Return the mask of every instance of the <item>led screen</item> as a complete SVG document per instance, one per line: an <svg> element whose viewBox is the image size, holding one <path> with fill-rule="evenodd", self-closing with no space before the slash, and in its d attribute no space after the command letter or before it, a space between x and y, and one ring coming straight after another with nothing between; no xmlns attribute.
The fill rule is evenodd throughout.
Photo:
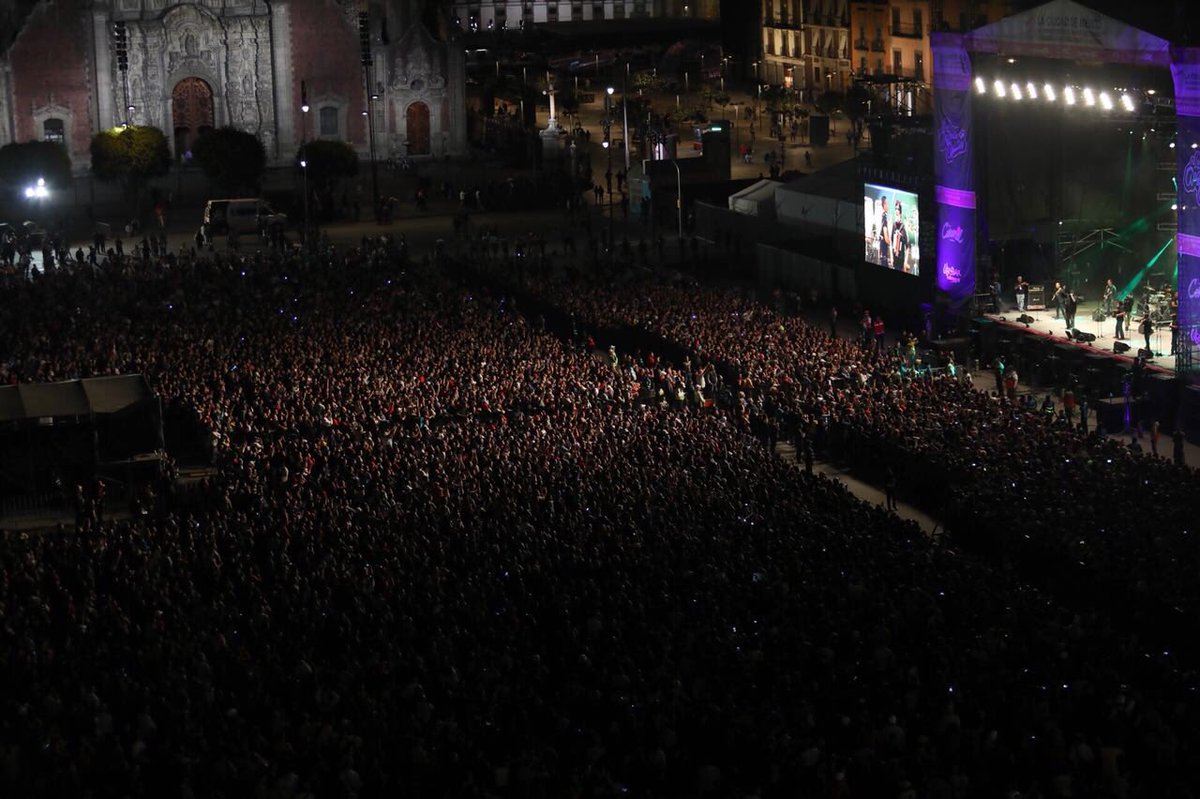
<svg viewBox="0 0 1200 799"><path fill-rule="evenodd" d="M916 194L880 185L864 184L864 212L865 258L870 263L914 275L919 273L918 234L919 230L918 199Z"/></svg>

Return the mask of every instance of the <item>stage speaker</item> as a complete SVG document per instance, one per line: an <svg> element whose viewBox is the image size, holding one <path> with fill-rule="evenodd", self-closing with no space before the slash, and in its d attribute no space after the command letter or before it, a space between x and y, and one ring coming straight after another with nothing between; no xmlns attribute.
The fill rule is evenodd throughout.
<svg viewBox="0 0 1200 799"><path fill-rule="evenodd" d="M1096 340L1096 335L1089 333L1077 329L1068 330L1068 338L1072 338L1077 342L1089 343Z"/></svg>
<svg viewBox="0 0 1200 799"><path fill-rule="evenodd" d="M1154 353L1151 349L1139 348L1138 351L1138 356L1144 360L1152 360L1154 357Z"/></svg>
<svg viewBox="0 0 1200 799"><path fill-rule="evenodd" d="M1030 285L1028 291L1026 307L1031 310L1045 310L1045 290L1043 286L1039 285Z"/></svg>
<svg viewBox="0 0 1200 799"><path fill-rule="evenodd" d="M1028 325L1035 321L1033 317L1026 314L1021 314L1017 319L1018 322Z"/></svg>
<svg viewBox="0 0 1200 799"><path fill-rule="evenodd" d="M1124 342L1120 341L1114 341L1113 346L1113 352L1119 354L1127 353L1130 349L1130 345Z"/></svg>

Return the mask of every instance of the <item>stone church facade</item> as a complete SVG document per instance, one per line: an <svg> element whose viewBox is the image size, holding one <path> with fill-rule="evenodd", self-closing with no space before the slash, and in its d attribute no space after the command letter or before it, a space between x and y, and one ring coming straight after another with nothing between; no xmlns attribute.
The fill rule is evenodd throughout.
<svg viewBox="0 0 1200 799"><path fill-rule="evenodd" d="M366 4L336 0L40 0L21 21L19 31L0 57L0 143L55 139L66 145L76 171L88 169L90 140L96 132L125 124L150 125L165 131L177 159L186 159L197 137L207 129L229 125L259 135L273 164L290 163L302 141L318 139L344 139L366 157L369 149L368 120L373 121L376 158L454 155L466 151L465 61L461 47L434 37L422 24L410 0ZM364 69L361 63L360 19L366 20L373 65ZM120 69L115 32L123 23L128 69ZM302 112L302 92L311 110Z"/></svg>

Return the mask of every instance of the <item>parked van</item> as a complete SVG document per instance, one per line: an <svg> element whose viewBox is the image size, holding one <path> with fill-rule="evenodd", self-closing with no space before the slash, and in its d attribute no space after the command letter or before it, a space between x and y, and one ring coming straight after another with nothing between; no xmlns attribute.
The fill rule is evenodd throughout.
<svg viewBox="0 0 1200 799"><path fill-rule="evenodd" d="M287 216L277 212L264 200L256 198L238 198L213 200L208 201L204 209L202 223L206 237L232 233L252 233L261 234L273 225L286 225Z"/></svg>

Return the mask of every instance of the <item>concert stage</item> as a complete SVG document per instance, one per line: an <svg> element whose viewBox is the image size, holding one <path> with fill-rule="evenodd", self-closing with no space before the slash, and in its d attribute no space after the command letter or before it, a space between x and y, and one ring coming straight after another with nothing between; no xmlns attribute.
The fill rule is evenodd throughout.
<svg viewBox="0 0 1200 799"><path fill-rule="evenodd" d="M1023 313L1014 308L1000 314L984 313L983 318L991 320L1004 334L1036 337L1046 342L1080 350L1086 354L1104 355L1128 367L1139 354L1139 350L1145 347L1145 337L1137 331L1137 320L1126 326L1124 343L1129 349L1122 353L1114 352L1115 320L1110 316L1099 322L1093 318L1097 303L1080 303L1075 319L1076 331L1096 337L1084 343L1068 336L1064 320L1055 318L1054 309L1024 312L1032 320L1027 324L1017 321ZM1171 353L1171 335L1169 326L1159 324L1149 338L1154 357L1143 359L1149 371L1175 372L1175 358Z"/></svg>
<svg viewBox="0 0 1200 799"><path fill-rule="evenodd" d="M1190 440L1200 440L1200 392L1181 391L1175 375L1175 359L1170 354L1170 328L1156 328L1150 339L1154 355L1140 371L1133 368L1140 348L1146 344L1143 335L1130 335L1122 343L1131 345L1125 353L1114 353L1115 321L1110 317L1099 323L1092 318L1096 303L1081 304L1076 317L1076 330L1096 336L1095 341L1083 342L1067 337L1064 321L1055 319L1053 310L1029 311L1030 324L1017 321L1022 313L1014 309L1000 314L984 314L973 320L972 329L981 368L993 368L998 357L1003 357L1007 367L1017 370L1021 382L1039 391L1054 392L1069 388L1093 398L1093 407L1110 431L1123 429L1124 425L1160 421L1166 429L1172 429L1178 420L1187 426ZM1131 396L1126 417L1125 396Z"/></svg>

